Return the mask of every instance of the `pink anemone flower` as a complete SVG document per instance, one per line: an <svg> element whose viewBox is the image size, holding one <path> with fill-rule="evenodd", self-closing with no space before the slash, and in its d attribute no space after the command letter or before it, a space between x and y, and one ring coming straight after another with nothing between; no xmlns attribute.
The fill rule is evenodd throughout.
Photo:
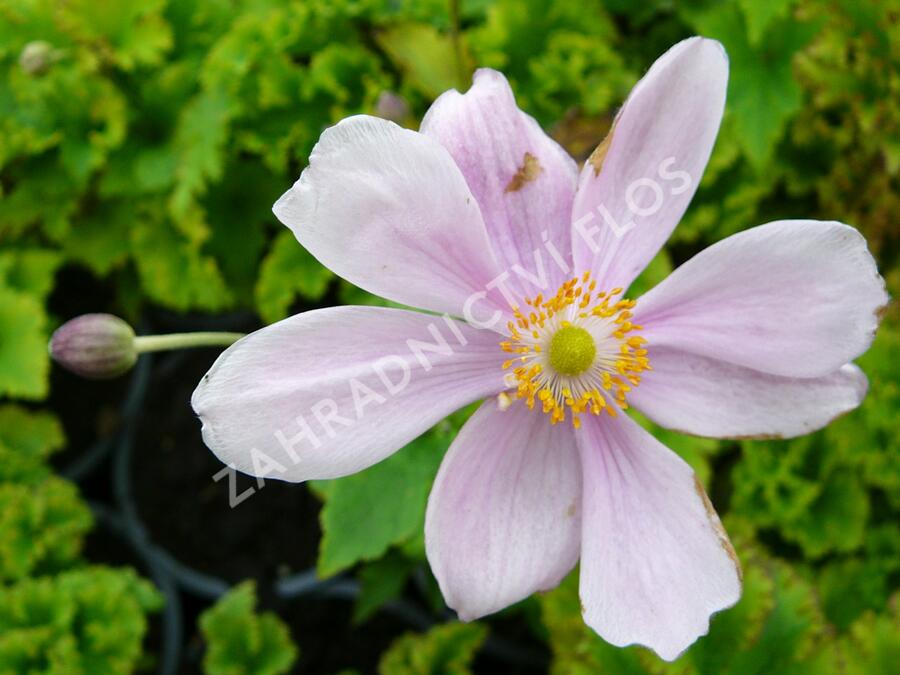
<svg viewBox="0 0 900 675"><path fill-rule="evenodd" d="M503 75L479 69L468 92L447 91L431 106L418 133L367 115L348 118L323 133L299 179L275 204L274 213L318 260L347 281L396 303L428 311L346 305L306 312L254 332L223 352L192 396L205 442L222 461L247 474L296 482L349 475L381 461L463 405L486 398L450 446L429 496L425 527L427 556L447 602L464 621L482 617L556 584L579 563L583 620L612 645L643 644L671 661L707 630L711 614L735 604L741 593L741 566L712 506L691 468L623 412L631 405L662 427L713 438L788 438L813 431L860 404L867 390L866 376L851 362L869 347L888 296L862 235L843 223L802 220L772 222L734 235L704 250L635 302L622 294L663 245L691 200L714 144L725 101L728 65L724 49L715 41L694 37L676 45L660 58L631 92L607 137L581 169L517 104Z"/></svg>

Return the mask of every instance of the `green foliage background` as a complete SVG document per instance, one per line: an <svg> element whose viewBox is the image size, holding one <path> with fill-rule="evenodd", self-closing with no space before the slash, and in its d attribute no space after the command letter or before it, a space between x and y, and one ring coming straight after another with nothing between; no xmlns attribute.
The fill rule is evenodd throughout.
<svg viewBox="0 0 900 675"><path fill-rule="evenodd" d="M646 0L466 0L457 5L439 0L140 0L0 0L0 629L0 672L131 672L139 660L146 613L159 606L153 590L127 571L86 566L79 549L92 519L75 486L52 473L46 457L65 443L53 414L35 410L48 393L47 337L62 319L45 309L61 269L77 265L104 281L115 297L103 309L136 320L149 305L185 312L251 309L270 323L336 289L345 303L377 301L333 277L276 224L269 207L297 176L322 129L350 114L378 112L383 92L397 92L408 104L401 121L413 128L433 98L448 87L465 88L474 66L491 66L506 72L521 104L578 158L603 138L627 91L658 55L679 39L697 33L722 40L732 61L727 112L713 157L693 205L671 241L640 282L646 287L698 249L739 230L780 217L838 219L858 227L868 239L894 298L900 293L897 259L900 204L900 6L896 0ZM670 667L640 648L612 649L581 626L574 581L507 612L522 615L551 652L556 673L888 673L900 660L896 586L900 568L900 316L892 305L872 350L860 360L872 383L863 407L813 436L786 442L724 442L659 435L698 469L734 537L747 574L744 600L714 621L711 634ZM353 570L363 587L354 620L364 621L398 593L423 556L420 526L429 484L463 412L379 466L350 479L313 486L323 501L320 574ZM210 672L283 672L296 657L275 617L254 615L252 589L244 587L204 620ZM380 663L383 673L466 672L485 632L448 625L427 635L402 637ZM214 632L245 634L242 649L215 646ZM270 641L278 645L270 659L259 651Z"/></svg>

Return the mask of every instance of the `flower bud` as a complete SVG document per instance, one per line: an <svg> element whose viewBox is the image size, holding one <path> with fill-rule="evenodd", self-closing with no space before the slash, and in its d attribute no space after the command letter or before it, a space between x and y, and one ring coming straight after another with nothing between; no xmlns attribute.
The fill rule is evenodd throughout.
<svg viewBox="0 0 900 675"><path fill-rule="evenodd" d="M110 314L95 313L79 316L65 323L54 332L49 347L51 358L70 371L89 379L112 379L130 370L136 362L138 354L135 345L135 334L130 325L123 320Z"/></svg>
<svg viewBox="0 0 900 675"><path fill-rule="evenodd" d="M381 92L375 106L375 112L377 116L394 122L401 125L410 115L410 109L405 99L401 95L386 90Z"/></svg>
<svg viewBox="0 0 900 675"><path fill-rule="evenodd" d="M46 72L54 61L58 60L58 53L51 44L45 41L38 40L27 43L24 47L19 57L19 64L22 69L30 75L40 75Z"/></svg>

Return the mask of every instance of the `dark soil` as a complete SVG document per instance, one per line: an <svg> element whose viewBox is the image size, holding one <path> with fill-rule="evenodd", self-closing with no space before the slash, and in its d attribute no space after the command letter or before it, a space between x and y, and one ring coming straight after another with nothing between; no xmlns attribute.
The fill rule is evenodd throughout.
<svg viewBox="0 0 900 675"><path fill-rule="evenodd" d="M318 517L319 503L305 487L273 480L234 508L229 507L229 479L214 481L213 476L222 469L222 463L202 444L200 425L190 406L190 397L195 386L217 356L218 351L203 349L169 356L169 363L161 360L156 368L146 404L138 421L133 458L133 491L141 516L153 539L188 566L234 583L249 577L257 578L262 586L271 584L277 577L306 569L315 564L319 536ZM256 485L256 480L239 475L238 492Z"/></svg>

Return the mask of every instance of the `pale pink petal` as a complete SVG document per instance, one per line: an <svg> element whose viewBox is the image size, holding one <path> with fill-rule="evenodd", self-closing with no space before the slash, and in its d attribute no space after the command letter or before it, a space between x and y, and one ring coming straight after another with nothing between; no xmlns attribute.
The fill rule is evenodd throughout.
<svg viewBox="0 0 900 675"><path fill-rule="evenodd" d="M462 316L466 300L474 293L480 293L499 274L477 203L452 158L440 144L425 136L375 117L357 116L346 119L326 130L313 150L308 165L296 183L274 205L275 214L322 264L363 289L406 305ZM504 309L508 306L495 291L494 296Z"/></svg>
<svg viewBox="0 0 900 675"><path fill-rule="evenodd" d="M240 340L222 354L196 388L191 403L202 421L204 441L222 461L245 473L294 482L352 474L382 460L458 408L503 389L502 355L493 332L475 330L459 322L451 326L442 318L399 309L345 306L311 311L268 326Z"/></svg>
<svg viewBox="0 0 900 675"><path fill-rule="evenodd" d="M652 351L652 371L644 372L642 383L628 394L629 403L662 426L689 434L723 438L787 438L809 433L823 427L836 418L860 405L866 394L868 386L866 377L858 367L849 363L830 375L813 378L792 378L769 374L721 361L673 349L661 347Z"/></svg>
<svg viewBox="0 0 900 675"><path fill-rule="evenodd" d="M699 637L707 633L710 615L734 604L741 594L741 576L739 563L718 518L690 466L623 414L615 419L586 417L581 432L577 436L583 469L583 526L580 574L580 593L585 622L607 641L618 647L636 643L652 648L662 659L673 660Z"/></svg>
<svg viewBox="0 0 900 675"><path fill-rule="evenodd" d="M728 74L727 56L719 42L696 37L678 43L658 59L632 91L616 118L610 135L598 148L582 169L572 215L574 225L573 242L576 270L591 270L605 288L627 287L659 250L683 215L699 183L715 141L724 107Z"/></svg>
<svg viewBox="0 0 900 675"><path fill-rule="evenodd" d="M528 296L556 288L565 274L543 241L548 240L568 266L571 262L570 218L577 171L574 161L558 144L546 135L535 120L517 108L514 95L502 73L488 69L480 69L475 74L472 86L464 95L453 89L439 96L424 118L421 127L422 133L438 140L452 155L480 205L486 226L503 269L510 274L507 285ZM514 269L517 263L526 274Z"/></svg>
<svg viewBox="0 0 900 675"><path fill-rule="evenodd" d="M428 559L448 605L457 611L463 620L471 620L499 610L540 590L552 588L572 569L579 555L581 471L572 428L567 425L550 426L547 416L516 401L507 411L500 411L496 401L486 401L462 429L444 459L430 497L426 514L425 536Z"/></svg>
<svg viewBox="0 0 900 675"><path fill-rule="evenodd" d="M881 313L888 300L885 287L863 237L854 229L841 223L813 221L778 221L744 231L712 245L674 271L668 278L638 300L633 321L643 326L651 347L671 347L766 372L791 377L815 377L829 375L867 350L873 339Z"/></svg>

